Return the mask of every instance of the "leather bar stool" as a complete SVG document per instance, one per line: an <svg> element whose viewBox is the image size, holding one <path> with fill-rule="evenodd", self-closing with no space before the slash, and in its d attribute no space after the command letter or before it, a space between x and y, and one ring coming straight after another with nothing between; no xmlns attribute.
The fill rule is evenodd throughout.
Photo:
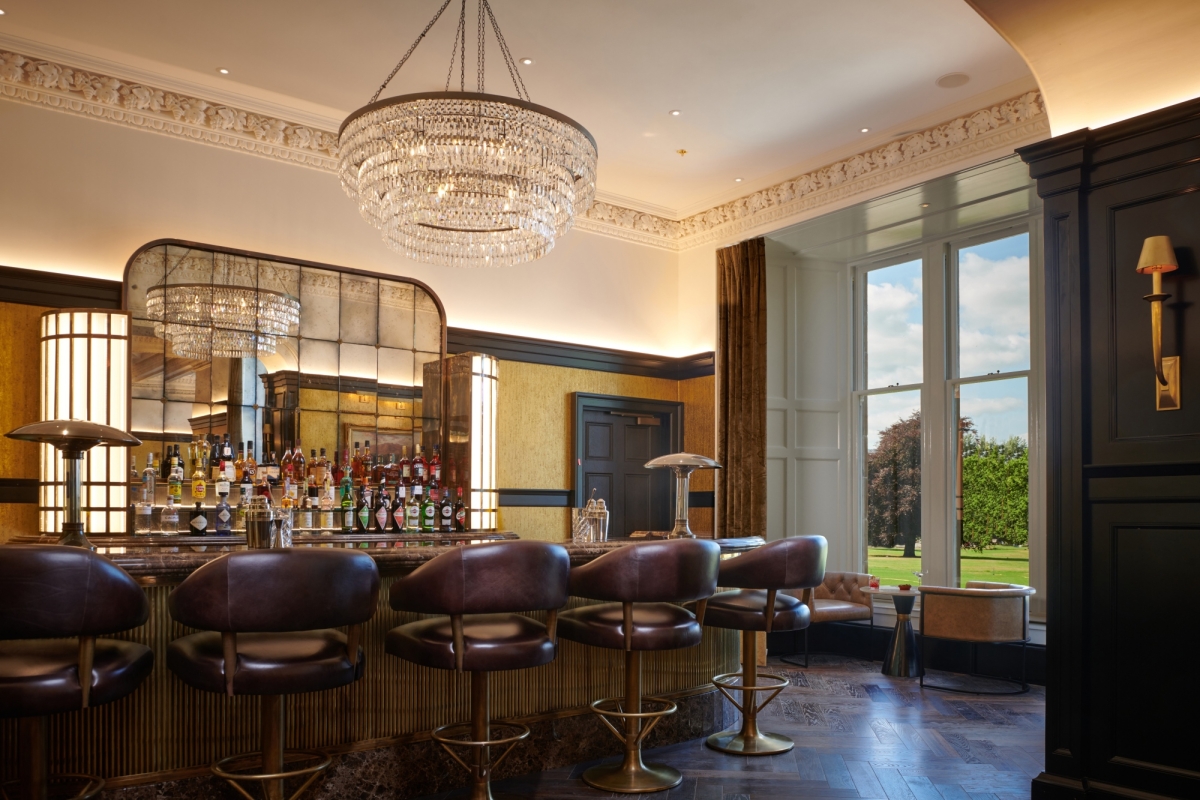
<svg viewBox="0 0 1200 800"><path fill-rule="evenodd" d="M555 630L558 610L566 604L570 565L567 551L560 545L531 541L511 541L458 547L431 560L393 583L389 593L392 607L400 611L440 615L396 627L387 634L385 648L388 653L423 666L471 674L471 721L436 728L432 737L463 767L472 773L471 800L491 800L490 776L518 742L529 735L529 727L512 723L491 723L489 712L489 672L530 668L552 662L557 652ZM454 746L474 749L470 765L454 753ZM548 611L546 625L517 612ZM492 746L507 746L495 762L489 758ZM492 739L492 725L512 734Z"/></svg>
<svg viewBox="0 0 1200 800"><path fill-rule="evenodd" d="M65 777L87 783L74 797L78 800L95 796L105 786L102 778L86 775L48 776L47 717L111 702L132 693L151 671L155 655L146 645L98 637L134 628L146 622L149 608L145 593L127 573L101 556L80 548L42 545L6 545L0 548L0 717L20 718L21 755L19 769L20 799L45 800L51 781L58 783Z"/></svg>
<svg viewBox="0 0 1200 800"><path fill-rule="evenodd" d="M169 596L169 611L178 623L204 631L181 637L168 645L167 665L183 682L205 692L261 696L261 751L215 760L210 769L249 800L253 799L238 780L258 782L268 800L282 800L285 779L309 776L290 798L298 798L331 762L330 756L318 751L285 751L285 695L328 690L353 683L365 674L360 628L376 611L380 581L375 563L367 553L344 550L300 548L234 552L207 563L187 577ZM253 757L262 763L260 773L248 774L231 771L235 762L248 762ZM311 766L284 771L285 760L315 761ZM334 629L348 625L347 635Z"/></svg>
<svg viewBox="0 0 1200 800"><path fill-rule="evenodd" d="M708 540L680 539L627 545L571 570L571 595L605 602L572 609L559 616L560 636L579 643L625 652L625 698L596 700L590 707L625 747L622 763L591 767L582 776L586 783L601 790L625 793L642 793L669 789L682 783L682 774L671 766L642 763L641 743L660 720L676 710L675 702L647 697L645 701L662 708L644 712L641 688L641 652L693 647L701 643L705 604L716 589L720 550L717 544ZM695 613L675 604L698 601ZM619 730L609 718L621 720L624 729Z"/></svg>
<svg viewBox="0 0 1200 800"><path fill-rule="evenodd" d="M714 676L713 683L743 714L742 728L714 734L707 739L707 745L716 750L741 755L768 755L786 752L794 748L794 742L786 736L758 731L757 714L791 682L786 677L757 671L757 632L804 630L810 623L810 609L803 601L780 591L812 588L820 584L824 576L828 542L820 535L779 540L721 563L718 584L735 589L715 594L708 603L705 625L742 631L742 673ZM730 694L730 690L742 692L742 703L738 704ZM760 692L769 693L760 705L757 697ZM765 678L775 682L763 685L759 682Z"/></svg>

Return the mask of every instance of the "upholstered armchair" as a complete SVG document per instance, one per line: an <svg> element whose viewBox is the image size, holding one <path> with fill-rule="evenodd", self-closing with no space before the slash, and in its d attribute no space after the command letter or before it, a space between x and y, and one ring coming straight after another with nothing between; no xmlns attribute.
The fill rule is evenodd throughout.
<svg viewBox="0 0 1200 800"><path fill-rule="evenodd" d="M977 643L1022 643L1020 689L1015 692L998 692L999 694L1022 693L1030 689L1025 680L1025 647L1029 640L1029 598L1036 592L1031 586L970 580L964 588L920 586L921 602L920 626L922 641L921 653L922 663L921 687L926 687L924 680L924 663L927 651L924 638L935 638L972 643L972 664L971 673L975 675L976 649ZM965 691L929 683L928 688L950 691ZM965 692L977 694L992 694L996 692Z"/></svg>
<svg viewBox="0 0 1200 800"><path fill-rule="evenodd" d="M810 613L810 626L826 622L840 622L856 620L869 620L867 654L870 659L870 644L873 637L873 614L872 595L863 591L870 583L870 575L865 573L827 571L821 584L813 589L804 590L800 597L808 605ZM805 656L803 666L808 668L809 658L808 629L804 628ZM799 665L794 661L784 658L785 663Z"/></svg>

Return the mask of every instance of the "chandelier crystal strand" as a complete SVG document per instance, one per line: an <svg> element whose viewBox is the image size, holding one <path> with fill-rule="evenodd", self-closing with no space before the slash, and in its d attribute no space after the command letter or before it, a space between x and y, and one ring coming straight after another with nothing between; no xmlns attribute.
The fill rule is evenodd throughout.
<svg viewBox="0 0 1200 800"><path fill-rule="evenodd" d="M362 216L381 231L387 246L414 260L448 266L508 266L543 257L594 201L597 150L594 139L582 126L557 112L529 102L512 59L486 0L480 0L479 46L482 51L485 19L491 22L519 98L458 91L406 95L374 102L352 114L343 124L339 136L340 176L345 193L357 202ZM436 15L391 74L399 69L431 27ZM465 37L456 41L455 52L465 54ZM464 32L465 2L459 24Z"/></svg>

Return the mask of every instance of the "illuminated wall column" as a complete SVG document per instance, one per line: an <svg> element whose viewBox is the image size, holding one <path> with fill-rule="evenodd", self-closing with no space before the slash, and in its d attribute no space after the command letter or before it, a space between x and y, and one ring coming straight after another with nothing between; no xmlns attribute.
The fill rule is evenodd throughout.
<svg viewBox="0 0 1200 800"><path fill-rule="evenodd" d="M129 430L130 318L126 312L94 309L67 309L45 312L41 319L41 349L42 369L41 420L76 419L105 424L121 430ZM84 455L81 506L86 530L91 533L124 533L127 529L129 455L126 447L97 446ZM49 445L41 445L40 530L44 533L58 533L62 523L64 499L64 467L59 451Z"/></svg>
<svg viewBox="0 0 1200 800"><path fill-rule="evenodd" d="M443 482L455 493L460 487L469 510L468 527L473 530L495 530L498 522L497 445L498 361L493 356L477 353L464 353L426 364L424 368L423 395L425 403L439 404L439 391L444 390Z"/></svg>

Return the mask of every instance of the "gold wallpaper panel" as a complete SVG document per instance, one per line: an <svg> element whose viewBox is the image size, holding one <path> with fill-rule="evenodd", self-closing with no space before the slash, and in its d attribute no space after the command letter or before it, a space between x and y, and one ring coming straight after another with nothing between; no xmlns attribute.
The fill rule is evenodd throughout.
<svg viewBox="0 0 1200 800"><path fill-rule="evenodd" d="M40 317L48 308L44 307L0 302L0 371L8 377L4 390L0 392L0 478L14 478L37 479L39 475L38 445L4 438L3 434L22 425L38 421L40 414ZM0 543L19 533L37 533L38 525L36 504L0 504Z"/></svg>

